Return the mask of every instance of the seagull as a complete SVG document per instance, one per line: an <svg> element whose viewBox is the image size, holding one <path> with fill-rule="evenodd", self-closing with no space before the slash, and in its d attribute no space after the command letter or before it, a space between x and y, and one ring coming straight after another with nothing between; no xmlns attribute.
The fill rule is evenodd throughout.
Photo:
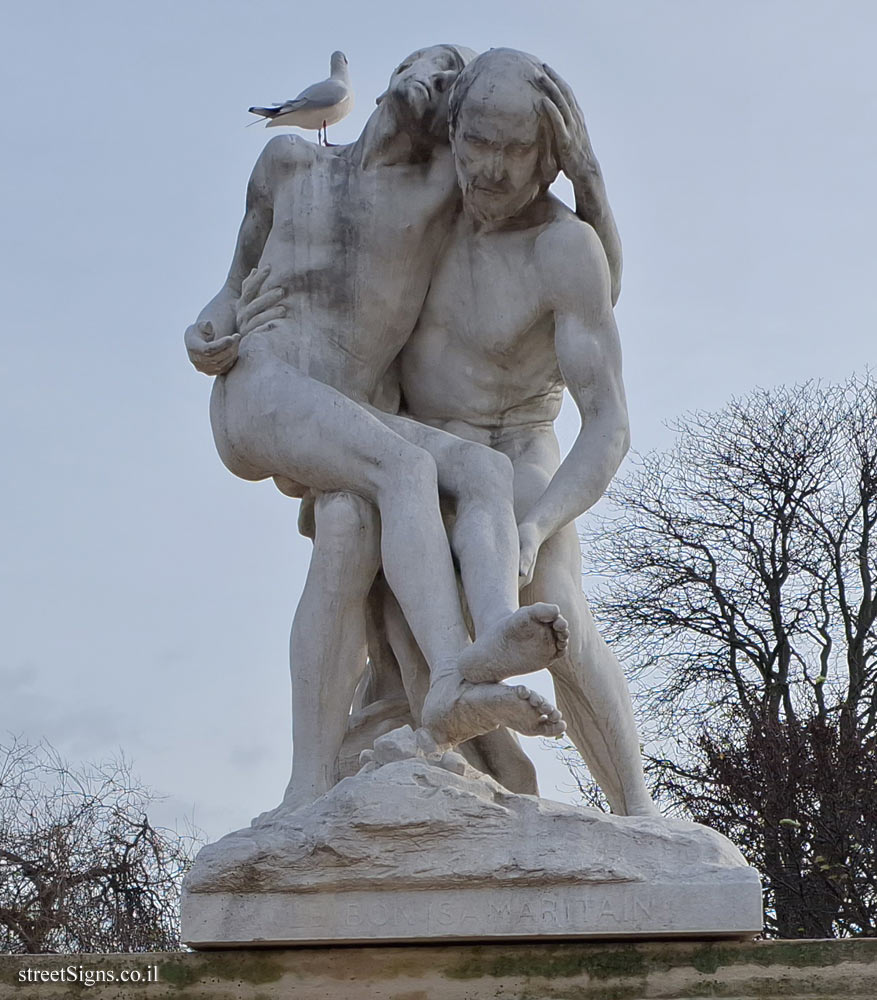
<svg viewBox="0 0 877 1000"><path fill-rule="evenodd" d="M337 51L331 55L329 78L306 88L294 99L269 107L250 107L249 112L268 119L265 127L286 126L295 126L305 129L315 129L322 133L322 142L328 146L326 128L328 124L335 124L347 116L352 109L354 100L348 69L348 61L343 52Z"/></svg>

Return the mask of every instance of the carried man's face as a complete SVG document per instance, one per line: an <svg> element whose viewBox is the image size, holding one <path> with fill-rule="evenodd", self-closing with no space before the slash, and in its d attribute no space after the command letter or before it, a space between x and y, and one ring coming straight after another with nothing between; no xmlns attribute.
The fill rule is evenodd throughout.
<svg viewBox="0 0 877 1000"><path fill-rule="evenodd" d="M377 100L392 102L401 118L420 123L424 131L437 140L447 140L448 93L461 68L461 58L449 46L439 45L416 51L406 58L392 74L386 92Z"/></svg>
<svg viewBox="0 0 877 1000"><path fill-rule="evenodd" d="M477 80L464 99L459 111L452 140L456 169L466 211L479 222L496 222L516 216L532 202L540 192L542 184L540 166L542 120L528 94L520 92L498 95L494 91L487 102Z"/></svg>

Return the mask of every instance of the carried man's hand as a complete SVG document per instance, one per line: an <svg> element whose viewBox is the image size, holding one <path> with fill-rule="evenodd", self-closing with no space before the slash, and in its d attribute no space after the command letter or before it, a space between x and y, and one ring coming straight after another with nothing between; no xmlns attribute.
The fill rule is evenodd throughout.
<svg viewBox="0 0 877 1000"><path fill-rule="evenodd" d="M600 173L600 168L592 147L582 111L567 83L548 64L542 64L545 74L539 82L546 96L543 100L542 107L552 125L560 168L575 186L580 183L588 187Z"/></svg>
<svg viewBox="0 0 877 1000"><path fill-rule="evenodd" d="M542 64L544 72L538 83L543 93L542 109L551 125L560 168L572 183L575 196L575 209L579 218L593 227L599 237L608 262L611 282L611 300L614 307L620 294L622 265L622 248L616 225L608 201L601 169L594 152L582 112L571 89L561 77L546 64Z"/></svg>
<svg viewBox="0 0 877 1000"><path fill-rule="evenodd" d="M286 308L280 304L285 295L285 289L279 286L263 291L264 285L270 273L270 266L253 269L242 283L240 296L233 307L235 312L235 331L218 337L213 321L197 321L186 330L185 343L190 360L198 371L213 376L224 374L232 368L237 360L241 338L253 332L270 329L273 323L286 315Z"/></svg>
<svg viewBox="0 0 877 1000"><path fill-rule="evenodd" d="M237 359L240 335L237 333L217 338L213 324L209 321L199 321L189 326L185 334L185 343L190 361L197 370L207 375L213 376L223 374L232 368Z"/></svg>

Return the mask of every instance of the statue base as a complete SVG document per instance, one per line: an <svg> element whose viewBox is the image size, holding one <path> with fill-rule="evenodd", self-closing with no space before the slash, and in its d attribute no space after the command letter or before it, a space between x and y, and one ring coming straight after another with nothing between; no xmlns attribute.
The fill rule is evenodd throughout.
<svg viewBox="0 0 877 1000"><path fill-rule="evenodd" d="M762 901L759 877L727 839L702 825L658 817L622 817L514 793L469 766L457 753L422 753L407 726L376 740L373 760L306 809L266 813L251 826L202 849L185 882L182 908L183 941L194 948L331 943L372 943L545 938L748 937L762 930Z"/></svg>
<svg viewBox="0 0 877 1000"><path fill-rule="evenodd" d="M678 1000L682 998L732 998L736 1000L872 1000L877 994L877 938L824 940L598 942L594 941L551 941L481 944L453 944L229 949L214 951L74 956L81 981L58 981L72 956L0 954L0 1000L219 1000L481 1000ZM137 985L119 985L132 975L138 973ZM88 989L82 972L92 977Z"/></svg>

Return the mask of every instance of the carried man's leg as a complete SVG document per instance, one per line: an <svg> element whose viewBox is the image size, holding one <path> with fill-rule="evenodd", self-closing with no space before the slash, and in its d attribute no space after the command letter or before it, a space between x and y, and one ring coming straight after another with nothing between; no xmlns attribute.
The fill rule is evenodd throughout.
<svg viewBox="0 0 877 1000"><path fill-rule="evenodd" d="M460 673L460 656L470 643L457 592L454 569L439 506L436 464L427 452L405 440L354 400L288 366L279 372L276 356L261 357L258 353L242 358L228 374L215 403L214 424L221 456L237 474L251 479L272 475L324 492L351 491L376 504L381 514L381 556L385 574L430 665L431 685L423 720L439 742L455 743L503 725L531 735L557 735L563 728L559 713L540 697L522 687L514 688L492 683L468 684ZM486 671L500 668L496 642L477 643L467 654L467 662ZM539 662L528 665L531 670L543 666Z"/></svg>
<svg viewBox="0 0 877 1000"><path fill-rule="evenodd" d="M345 734L353 693L367 661L366 602L380 563L380 524L377 510L363 498L350 493L319 494L314 501L314 546L305 586L295 614L290 641L290 663L292 690L293 742L292 774L283 805L294 810L313 801L337 783L337 760Z"/></svg>
<svg viewBox="0 0 877 1000"><path fill-rule="evenodd" d="M439 494L453 501L453 517L449 533L452 550L459 564L461 580L479 646L460 660L462 675L473 682L496 681L539 669L564 652L568 638L568 626L557 603L535 603L521 608L518 583L519 543L514 503L514 468L506 456L486 446L403 416L378 414L380 419L412 443L428 452L436 463Z"/></svg>

